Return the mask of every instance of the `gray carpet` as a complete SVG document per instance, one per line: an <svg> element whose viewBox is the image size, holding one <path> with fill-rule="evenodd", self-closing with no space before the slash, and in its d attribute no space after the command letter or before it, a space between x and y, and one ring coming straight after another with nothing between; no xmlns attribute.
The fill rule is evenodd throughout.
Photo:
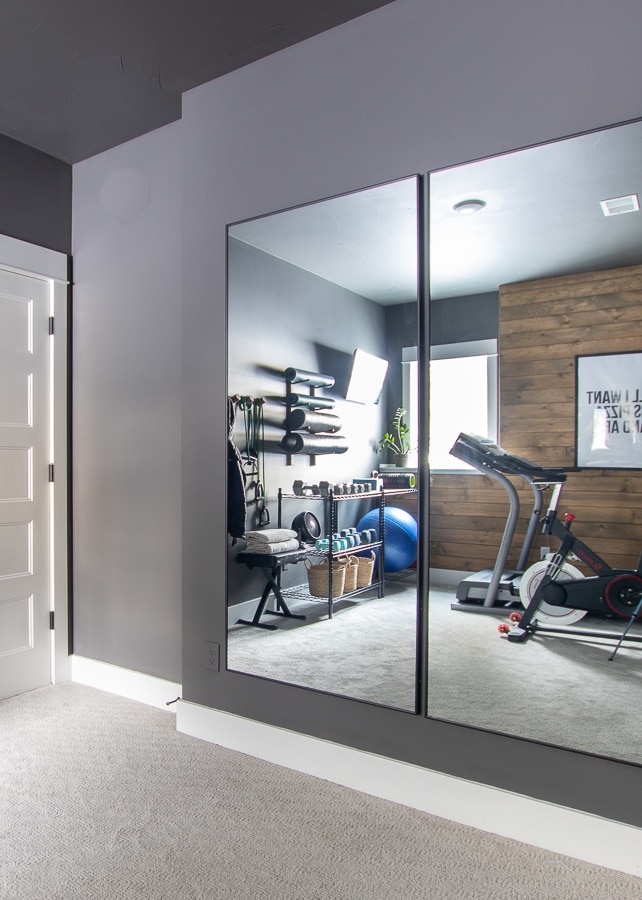
<svg viewBox="0 0 642 900"><path fill-rule="evenodd" d="M431 590L428 701L429 715L642 764L642 644L623 645L612 663L608 659L616 641L537 635L522 644L511 643L497 633L497 617L451 610L452 592ZM609 631L618 636L624 623L596 617L579 621L577 627Z"/></svg>
<svg viewBox="0 0 642 900"><path fill-rule="evenodd" d="M613 631L614 638L608 645L601 641L537 635L522 645L498 637L498 617L450 610L454 589L431 589L428 696L429 714L435 717L642 764L642 644L623 645L614 661L607 660L624 623L598 618L581 620L577 625ZM415 585L395 582L386 586L386 597L339 604L337 614L328 621L325 604L305 604L295 608L309 615L305 622L278 619L278 631L270 632L243 625L229 630L229 668L408 710L414 709L415 633ZM642 634L642 626L636 624L635 633Z"/></svg>
<svg viewBox="0 0 642 900"><path fill-rule="evenodd" d="M534 900L610 900L642 898L642 880L480 832L176 733L174 715L83 686L71 684L42 689L0 702L0 896L5 900L180 900L194 898L242 900L451 900Z"/></svg>
<svg viewBox="0 0 642 900"><path fill-rule="evenodd" d="M229 630L228 649L228 667L233 669L412 711L415 706L415 679L416 587L414 583L392 582L386 586L386 596L337 601L332 619L328 619L326 602L310 602L291 606L292 611L306 614L306 621L265 616L265 621L279 623L276 632L248 626L234 626Z"/></svg>

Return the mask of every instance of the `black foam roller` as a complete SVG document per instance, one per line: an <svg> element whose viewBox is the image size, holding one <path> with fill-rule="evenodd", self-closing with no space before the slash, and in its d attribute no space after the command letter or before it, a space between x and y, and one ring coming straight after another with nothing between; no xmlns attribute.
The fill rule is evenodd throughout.
<svg viewBox="0 0 642 900"><path fill-rule="evenodd" d="M296 393L289 393L286 398L286 402L291 406L305 407L311 409L332 409L335 405L333 400L327 398L302 394Z"/></svg>
<svg viewBox="0 0 642 900"><path fill-rule="evenodd" d="M322 412L302 408L292 409L287 419L287 428L291 431L297 431L301 430L313 433L328 433L332 434L338 432L342 426L342 422L338 416Z"/></svg>
<svg viewBox="0 0 642 900"><path fill-rule="evenodd" d="M283 437L281 443L282 448L288 453L302 453L312 455L345 453L348 449L348 444L344 437L337 435L323 435L298 432L290 432Z"/></svg>
<svg viewBox="0 0 642 900"><path fill-rule="evenodd" d="M332 387L335 382L334 377L291 367L285 370L284 375L287 381L291 383L304 383L312 387Z"/></svg>

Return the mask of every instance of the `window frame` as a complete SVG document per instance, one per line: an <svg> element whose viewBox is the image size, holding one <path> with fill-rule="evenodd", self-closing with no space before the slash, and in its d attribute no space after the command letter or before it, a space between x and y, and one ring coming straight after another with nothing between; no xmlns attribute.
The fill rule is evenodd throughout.
<svg viewBox="0 0 642 900"><path fill-rule="evenodd" d="M498 339L490 339L431 345L430 350L430 361L437 360L465 358L484 355L487 359L487 437L496 443L499 432L499 372ZM412 396L413 362L417 368L416 373L418 377L418 355L416 347L407 347L402 349L402 393L404 408L408 410L408 421L412 435L418 435L418 407L413 413ZM442 474L478 474L473 467L463 464L461 466L445 467L431 467L430 472Z"/></svg>

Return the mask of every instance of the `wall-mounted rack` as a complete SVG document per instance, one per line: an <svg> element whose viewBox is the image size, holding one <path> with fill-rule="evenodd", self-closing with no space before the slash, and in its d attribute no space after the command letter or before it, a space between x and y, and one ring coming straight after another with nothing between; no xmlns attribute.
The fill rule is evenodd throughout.
<svg viewBox="0 0 642 900"><path fill-rule="evenodd" d="M344 453L348 448L345 438L337 434L342 425L340 418L328 411L334 409L334 401L329 398L317 396L316 389L332 387L335 382L334 377L291 367L283 371L286 386L285 401L286 408L285 431L281 444L287 455L287 464L292 465L292 454L307 454L310 458L310 465L315 465L317 455Z"/></svg>

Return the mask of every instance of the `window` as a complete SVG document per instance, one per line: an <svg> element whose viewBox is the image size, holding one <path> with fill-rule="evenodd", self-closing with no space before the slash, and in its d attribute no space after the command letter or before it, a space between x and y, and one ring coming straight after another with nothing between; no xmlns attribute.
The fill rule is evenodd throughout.
<svg viewBox="0 0 642 900"><path fill-rule="evenodd" d="M429 463L431 470L470 470L470 466L450 455L450 450L460 432L466 432L497 440L497 342L491 340L431 346L430 377L430 432ZM413 439L418 433L418 405L416 393L418 366L415 352L412 360L412 348L405 348L404 353L404 405L408 412L408 421Z"/></svg>
<svg viewBox="0 0 642 900"><path fill-rule="evenodd" d="M406 413L404 419L409 428L409 436L411 449L408 455L408 465L416 468L418 464L419 412L419 376L417 352L417 347L402 348L402 403Z"/></svg>

